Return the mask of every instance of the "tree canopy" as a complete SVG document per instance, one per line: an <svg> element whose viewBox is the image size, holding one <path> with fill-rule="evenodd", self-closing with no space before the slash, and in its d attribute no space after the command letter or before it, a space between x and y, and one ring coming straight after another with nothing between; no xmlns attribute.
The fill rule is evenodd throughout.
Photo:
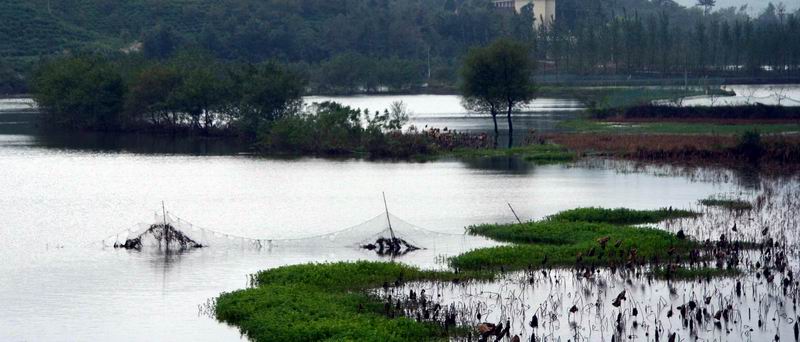
<svg viewBox="0 0 800 342"><path fill-rule="evenodd" d="M492 117L494 123L495 137L495 145L498 137L497 115L502 109L507 115L509 134L509 148L513 142L513 126L512 113L520 106L532 100L534 95L533 74L535 63L529 52L529 47L521 43L508 39L499 39L487 47L471 49L465 58L461 71L462 82L461 89L464 103L466 107L479 112L488 112Z"/></svg>
<svg viewBox="0 0 800 342"><path fill-rule="evenodd" d="M300 109L305 83L300 76L275 63L225 63L208 56L189 54L182 54L168 60L133 66L112 62L97 56L72 56L53 59L38 67L33 80L33 96L44 109L53 124L78 128L101 130L120 130L145 129L198 132L205 135L221 133L240 133L253 138L264 125Z"/></svg>

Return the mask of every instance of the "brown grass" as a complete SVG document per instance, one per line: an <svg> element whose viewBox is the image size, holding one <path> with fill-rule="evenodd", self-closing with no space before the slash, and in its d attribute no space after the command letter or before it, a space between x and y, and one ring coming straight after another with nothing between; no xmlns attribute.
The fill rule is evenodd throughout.
<svg viewBox="0 0 800 342"><path fill-rule="evenodd" d="M689 123L700 123L724 125L745 125L768 124L794 124L800 122L796 119L759 119L737 118L719 118L698 117L694 118L670 118L668 122ZM636 117L614 116L601 120L604 122L627 123L646 123L665 122L664 118L646 118Z"/></svg>
<svg viewBox="0 0 800 342"><path fill-rule="evenodd" d="M710 135L643 134L630 134L577 133L573 134L551 134L545 138L582 155L597 155L644 161L663 162L701 165L754 166L746 157L736 149L740 138L732 136ZM763 136L763 153L755 164L760 167L776 171L787 170L800 170L800 136Z"/></svg>

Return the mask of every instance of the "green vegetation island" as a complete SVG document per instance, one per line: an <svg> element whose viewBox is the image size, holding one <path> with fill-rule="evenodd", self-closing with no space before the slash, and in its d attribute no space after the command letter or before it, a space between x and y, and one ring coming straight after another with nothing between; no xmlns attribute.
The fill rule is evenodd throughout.
<svg viewBox="0 0 800 342"><path fill-rule="evenodd" d="M510 271L518 270L530 272L557 267L574 267L579 276L591 278L599 267L626 269L646 265L652 269L650 276L667 279L689 280L736 276L740 273L734 262L722 267L728 257L719 255L721 249L734 256L744 247L738 242L724 242L711 245L690 239L682 231L675 234L658 229L639 227L634 225L676 219L698 217L699 213L669 208L649 210L578 208L553 215L541 221L510 224L496 224L471 227L468 233L483 236L511 245L474 250L449 259L450 270L428 271L394 262L350 262L305 264L281 267L253 274L251 288L222 294L213 304L217 319L236 326L250 338L257 341L285 340L372 340L376 341L447 340L454 337L477 338L475 328L456 325L454 312L442 312L442 318L433 317L424 319L407 315L408 311L423 310L425 301L418 302L416 297L406 298L381 297L374 289L400 287L409 282L428 282L450 284L491 281ZM716 261L717 267L703 266L710 261ZM431 298L431 311L436 299Z"/></svg>

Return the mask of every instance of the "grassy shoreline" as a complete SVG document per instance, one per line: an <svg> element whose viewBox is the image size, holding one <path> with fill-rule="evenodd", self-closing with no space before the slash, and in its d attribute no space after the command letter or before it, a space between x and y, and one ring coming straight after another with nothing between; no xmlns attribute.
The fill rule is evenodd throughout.
<svg viewBox="0 0 800 342"><path fill-rule="evenodd" d="M459 274L447 271L423 271L418 268L395 263L362 261L350 263L311 264L287 266L260 272L254 276L255 287L223 294L216 301L216 316L218 320L237 326L255 341L354 340L383 341L435 340L447 340L448 333L444 328L435 324L404 317L365 291L371 288L395 286L407 281L435 281L456 282L462 279L492 279L492 273L475 273Z"/></svg>

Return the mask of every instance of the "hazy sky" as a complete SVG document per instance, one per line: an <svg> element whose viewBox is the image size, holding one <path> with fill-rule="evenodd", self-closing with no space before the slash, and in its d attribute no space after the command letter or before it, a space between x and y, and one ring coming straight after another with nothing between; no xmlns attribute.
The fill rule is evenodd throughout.
<svg viewBox="0 0 800 342"><path fill-rule="evenodd" d="M776 5L781 2L785 4L788 10L793 11L800 7L800 0L785 0L781 1L767 0L717 0L717 8L734 6L739 7L747 3L751 13L757 13L761 11L771 2ZM674 0L677 2L685 6L692 6L696 4L697 0Z"/></svg>

